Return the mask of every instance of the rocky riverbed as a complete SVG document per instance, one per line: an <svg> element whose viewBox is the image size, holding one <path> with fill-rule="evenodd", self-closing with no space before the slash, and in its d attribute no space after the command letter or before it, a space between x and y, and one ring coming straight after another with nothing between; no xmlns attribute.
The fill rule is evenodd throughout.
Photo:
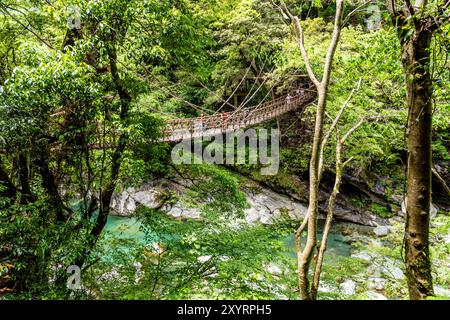
<svg viewBox="0 0 450 320"><path fill-rule="evenodd" d="M181 185L172 181L161 179L143 185L137 188L128 188L119 193L114 194L112 202L113 214L120 216L130 216L136 209L140 205L150 208L156 208L160 207L170 215L177 218L183 218L200 219L200 213L198 209L189 207L183 204L181 200L174 204L166 205L162 203L162 196L168 189L181 194L185 188ZM298 201L294 201L285 196L276 193L266 188L258 188L257 192L254 190L244 189L249 208L245 210L245 218L248 223L254 223L259 222L265 224L270 224L285 211L292 219L301 219L306 213L307 207Z"/></svg>
<svg viewBox="0 0 450 320"><path fill-rule="evenodd" d="M166 205L162 202L163 196L168 190L181 194L183 193L187 182L175 182L172 180L162 179L158 179L151 182L145 183L138 187L131 187L114 194L112 201L113 215L124 216L130 216L136 209L140 205L150 208L160 208L168 212L168 214L178 218L187 218L200 219L200 213L197 209L184 205L182 201L170 205ZM260 222L264 224L269 224L283 212L288 214L293 219L301 219L306 214L307 208L305 204L291 196L277 193L265 186L257 185L257 188L242 188L249 206L245 211L245 219L250 223ZM375 227L380 226L385 226L388 224L386 219L381 218L376 214L369 211L357 211L353 208L344 207L342 204L338 204L336 208L335 218L339 220ZM321 217L324 217L323 213L326 208L322 208Z"/></svg>

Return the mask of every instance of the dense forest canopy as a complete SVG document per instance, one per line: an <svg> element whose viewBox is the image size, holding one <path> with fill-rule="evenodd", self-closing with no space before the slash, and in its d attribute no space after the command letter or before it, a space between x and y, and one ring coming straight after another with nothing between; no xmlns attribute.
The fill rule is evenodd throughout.
<svg viewBox="0 0 450 320"><path fill-rule="evenodd" d="M261 163L176 165L170 158L175 142L162 142L168 123L221 114L222 128L237 111L246 114L263 103L282 100L303 90L316 90L307 74L321 75L336 31L340 1L290 0L286 2L265 0L0 0L0 299L189 299L193 298L270 299L298 299L297 261L285 244L301 223L300 204L308 205L308 190L317 101L252 125L255 129L278 129L280 133L279 172L270 176L260 175ZM335 219L349 224L338 232L355 253L346 257L329 253L323 267L318 299L348 299L409 298L421 298L450 296L450 218L450 39L450 2L438 0L413 5L408 1L396 1L393 8L381 1L347 0L343 5L341 28L326 90L323 130L331 134L322 151L323 173L317 197L319 218L324 218L341 167L342 184L337 189ZM407 163L412 151L409 139L413 99L424 87L404 85L422 79L407 67L407 46L425 44L428 57L421 74L429 74L429 101L432 162L429 166L430 198L422 215L429 219L431 206L438 214L423 225L430 229L431 259L426 268L435 274L433 282L416 292L412 288L416 274L402 262L405 221L411 214L405 199L411 180ZM270 223L248 223L249 212L262 214L254 205L259 193L279 195L297 209L279 209ZM67 284L67 267L76 265L81 270L82 284L75 290ZM121 203L130 205L122 228L111 230ZM427 27L427 17L434 17L435 29L424 42L415 41ZM395 277L371 274L377 262L382 269L392 264ZM370 235L357 233L350 222L369 226ZM371 231L373 227L387 229L380 241ZM140 200L132 203L121 198L139 194ZM195 218L182 216L186 210L198 213ZM130 237L122 237L133 228L139 229ZM340 155L346 167L336 166ZM299 43L299 34L304 41L305 53ZM299 19L301 32L292 17ZM183 213L173 216L174 208Z"/></svg>

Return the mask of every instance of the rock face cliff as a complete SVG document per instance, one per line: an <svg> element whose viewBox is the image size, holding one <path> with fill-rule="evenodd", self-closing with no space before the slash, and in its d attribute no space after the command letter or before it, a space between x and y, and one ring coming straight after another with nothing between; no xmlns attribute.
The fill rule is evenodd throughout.
<svg viewBox="0 0 450 320"><path fill-rule="evenodd" d="M181 194L185 191L183 185L164 179L160 179L142 185L136 188L128 188L119 193L114 193L112 202L113 214L121 216L130 216L136 209L140 205L150 208L160 208L175 218L184 218L201 219L200 212L195 208L187 207L181 200L172 205L164 204L162 200L162 195L168 190ZM299 202L290 199L286 196L278 194L268 189L262 188L258 188L258 190L243 188L249 208L245 210L245 218L248 223L254 223L259 222L265 224L270 224L283 213L287 214L293 219L301 219L306 213L307 208Z"/></svg>
<svg viewBox="0 0 450 320"><path fill-rule="evenodd" d="M164 204L163 199L163 195L169 190L182 195L185 190L187 182L177 183L172 180L158 179L135 188L128 188L118 193L114 193L112 202L113 214L121 216L128 216L134 212L139 205L142 205L149 208L159 208L165 211L170 215L176 218L185 218L200 219L201 215L198 209L187 206L180 200L173 204ZM282 194L275 192L267 186L261 186L255 182L251 182L257 186L253 188L242 187L241 190L245 193L247 202L250 206L245 211L245 218L248 223L254 223L271 224L278 217L282 214L286 214L294 220L299 220L306 215L307 207L296 194ZM336 219L369 226L374 226L386 225L387 221L368 211L359 211L354 208L345 206L345 203L338 203L336 210ZM327 204L323 201L321 210L324 212Z"/></svg>

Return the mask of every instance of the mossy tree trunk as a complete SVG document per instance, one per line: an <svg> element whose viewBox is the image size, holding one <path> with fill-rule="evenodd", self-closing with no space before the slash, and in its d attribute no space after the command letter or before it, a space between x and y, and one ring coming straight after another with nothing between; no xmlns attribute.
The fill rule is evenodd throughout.
<svg viewBox="0 0 450 320"><path fill-rule="evenodd" d="M431 194L431 182L432 150L431 146L432 128L432 85L431 76L428 70L430 55L431 31L424 30L402 43L402 59L405 72L408 100L408 108L409 112L407 134L408 157L407 168L407 210L405 233L405 259L410 299L423 299L433 294L429 245L429 229Z"/></svg>
<svg viewBox="0 0 450 320"><path fill-rule="evenodd" d="M410 0L398 1L387 0L386 5L392 18L392 22L397 29L402 51L402 61L406 80L408 115L407 132L408 159L407 166L407 199L405 234L405 264L410 298L415 300L422 299L433 295L433 291L429 245L429 227L430 219L432 164L432 77L430 71L430 57L432 48L431 44L433 35L444 22L448 21L447 12L450 5L450 0L440 1L431 5L425 0L417 0L413 5Z"/></svg>

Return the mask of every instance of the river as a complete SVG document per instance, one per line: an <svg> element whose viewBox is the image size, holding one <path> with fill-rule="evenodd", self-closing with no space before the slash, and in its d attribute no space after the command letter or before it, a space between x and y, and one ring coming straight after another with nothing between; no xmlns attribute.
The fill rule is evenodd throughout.
<svg viewBox="0 0 450 320"><path fill-rule="evenodd" d="M105 228L110 238L111 236L118 240L134 240L145 245L145 235L140 229L141 223L135 218L131 217L109 216ZM337 230L333 228L328 237L327 249L327 253L332 255L347 256L351 256L351 245L346 241L346 237ZM296 257L294 239L293 235L282 239L288 251L289 256ZM323 226L319 223L319 240L322 236L321 231ZM347 223L338 222L339 226ZM306 242L303 237L303 242Z"/></svg>

